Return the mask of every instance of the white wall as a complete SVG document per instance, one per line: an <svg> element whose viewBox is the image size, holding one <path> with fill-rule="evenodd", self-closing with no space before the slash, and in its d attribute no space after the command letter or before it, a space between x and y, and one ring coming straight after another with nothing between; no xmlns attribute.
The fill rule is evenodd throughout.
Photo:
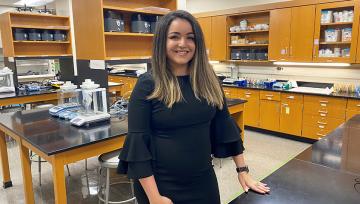
<svg viewBox="0 0 360 204"><path fill-rule="evenodd" d="M195 13L212 11L228 9L240 7L248 6L271 3L289 1L287 0L186 0L187 11L191 13Z"/></svg>

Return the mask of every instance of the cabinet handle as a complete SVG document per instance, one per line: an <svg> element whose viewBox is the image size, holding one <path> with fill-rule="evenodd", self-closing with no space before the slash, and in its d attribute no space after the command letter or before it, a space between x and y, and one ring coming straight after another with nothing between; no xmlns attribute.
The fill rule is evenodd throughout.
<svg viewBox="0 0 360 204"><path fill-rule="evenodd" d="M318 133L317 132L317 136L321 136L322 137L326 136L326 135Z"/></svg>
<svg viewBox="0 0 360 204"><path fill-rule="evenodd" d="M321 112L320 116L325 117L327 115L322 113Z"/></svg>
<svg viewBox="0 0 360 204"><path fill-rule="evenodd" d="M273 95L271 94L269 94L264 96L268 97L273 97Z"/></svg>
<svg viewBox="0 0 360 204"><path fill-rule="evenodd" d="M327 111L323 111L319 110L319 113L327 114L328 112Z"/></svg>
<svg viewBox="0 0 360 204"><path fill-rule="evenodd" d="M295 97L293 96L288 96L287 99L295 99Z"/></svg>
<svg viewBox="0 0 360 204"><path fill-rule="evenodd" d="M360 107L360 104L357 104L357 107Z"/></svg>
<svg viewBox="0 0 360 204"><path fill-rule="evenodd" d="M251 95L251 93L249 92L244 93L247 95Z"/></svg>
<svg viewBox="0 0 360 204"><path fill-rule="evenodd" d="M321 103L328 103L328 101L318 101Z"/></svg>
<svg viewBox="0 0 360 204"><path fill-rule="evenodd" d="M281 104L284 106L288 106L288 104L284 103Z"/></svg>
<svg viewBox="0 0 360 204"><path fill-rule="evenodd" d="M317 123L323 125L327 125L327 123L318 121Z"/></svg>
<svg viewBox="0 0 360 204"><path fill-rule="evenodd" d="M324 129L326 127L322 125L317 126L322 129Z"/></svg>
<svg viewBox="0 0 360 204"><path fill-rule="evenodd" d="M320 106L326 107L328 105L325 103L320 103Z"/></svg>
<svg viewBox="0 0 360 204"><path fill-rule="evenodd" d="M272 98L271 97L267 97L267 100L272 100Z"/></svg>

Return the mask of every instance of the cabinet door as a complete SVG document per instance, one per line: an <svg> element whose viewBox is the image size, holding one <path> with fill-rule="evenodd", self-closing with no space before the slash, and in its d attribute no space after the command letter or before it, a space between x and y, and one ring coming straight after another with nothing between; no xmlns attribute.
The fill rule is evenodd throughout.
<svg viewBox="0 0 360 204"><path fill-rule="evenodd" d="M271 10L270 13L269 37L269 60L277 61L281 60L285 60L288 59L289 51L290 38L291 8L287 8L285 9L279 9Z"/></svg>
<svg viewBox="0 0 360 204"><path fill-rule="evenodd" d="M280 132L281 132L293 135L301 136L302 124L302 113L303 107L302 103L288 103L282 102L281 104L280 119Z"/></svg>
<svg viewBox="0 0 360 204"><path fill-rule="evenodd" d="M211 40L210 59L213 60L217 60L221 61L226 60L226 53L227 45L226 41L227 37L226 16L214 16L216 17L211 17L211 30L212 28L211 36Z"/></svg>
<svg viewBox="0 0 360 204"><path fill-rule="evenodd" d="M255 127L259 127L259 115L260 111L259 102L259 91L257 90L240 89L239 92L239 98L247 101L244 106L244 124L247 126Z"/></svg>
<svg viewBox="0 0 360 204"><path fill-rule="evenodd" d="M279 129L280 108L280 102L276 101L260 100L260 128L266 129L267 130L278 131Z"/></svg>
<svg viewBox="0 0 360 204"><path fill-rule="evenodd" d="M356 60L356 54L358 38L359 22L359 5L358 1L341 1L339 2L328 3L322 4L318 4L316 8L316 15L315 26L314 41L317 44L314 44L314 53L313 60L317 62L337 62L354 63ZM323 11L341 12L345 10L353 10L353 22L341 22L321 23L321 15ZM325 30L330 29L340 29L340 39L336 42L326 42L325 37ZM344 50L350 49L346 52L351 56L336 56L338 57L330 56L319 56L319 50L330 50L334 53L335 48L340 49L340 55L342 55ZM341 30L345 28L351 28L351 40L349 41L342 42L341 35Z"/></svg>
<svg viewBox="0 0 360 204"><path fill-rule="evenodd" d="M310 62L312 61L313 51L314 32L315 14L315 8L314 4L309 6L305 6L297 7L292 8L291 21L291 38L290 42L289 53L291 61L302 62L300 61Z"/></svg>
<svg viewBox="0 0 360 204"><path fill-rule="evenodd" d="M206 48L208 55L210 54L211 43L212 35L211 37L212 32L211 25L211 17L202 17L197 19L201 27L202 31L204 35Z"/></svg>

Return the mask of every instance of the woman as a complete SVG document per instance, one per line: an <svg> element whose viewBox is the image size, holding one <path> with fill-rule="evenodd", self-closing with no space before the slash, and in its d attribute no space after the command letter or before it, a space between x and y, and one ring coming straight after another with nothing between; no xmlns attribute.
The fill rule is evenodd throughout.
<svg viewBox="0 0 360 204"><path fill-rule="evenodd" d="M211 162L211 154L220 158L232 156L238 171L238 179L246 193L250 188L260 193L266 193L270 191L266 185L255 181L249 176L242 152L244 150L240 135L240 130L230 117L217 76L208 62L203 36L200 26L192 15L184 11L174 11L164 16L160 21L156 29L153 43L152 72L144 74L140 77L131 95L129 106L129 131L120 158L118 173L127 173L129 178L135 179L134 188L138 203L165 204L173 203L178 204L220 204L220 199L217 181Z"/></svg>

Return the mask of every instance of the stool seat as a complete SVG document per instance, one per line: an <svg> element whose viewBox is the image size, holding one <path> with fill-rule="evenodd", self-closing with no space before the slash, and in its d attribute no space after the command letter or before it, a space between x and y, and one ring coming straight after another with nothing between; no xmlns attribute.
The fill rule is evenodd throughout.
<svg viewBox="0 0 360 204"><path fill-rule="evenodd" d="M118 158L122 150L123 149L118 149L120 150L117 150L100 155L98 159L100 164L102 167L111 168L117 168L119 162L119 158Z"/></svg>

